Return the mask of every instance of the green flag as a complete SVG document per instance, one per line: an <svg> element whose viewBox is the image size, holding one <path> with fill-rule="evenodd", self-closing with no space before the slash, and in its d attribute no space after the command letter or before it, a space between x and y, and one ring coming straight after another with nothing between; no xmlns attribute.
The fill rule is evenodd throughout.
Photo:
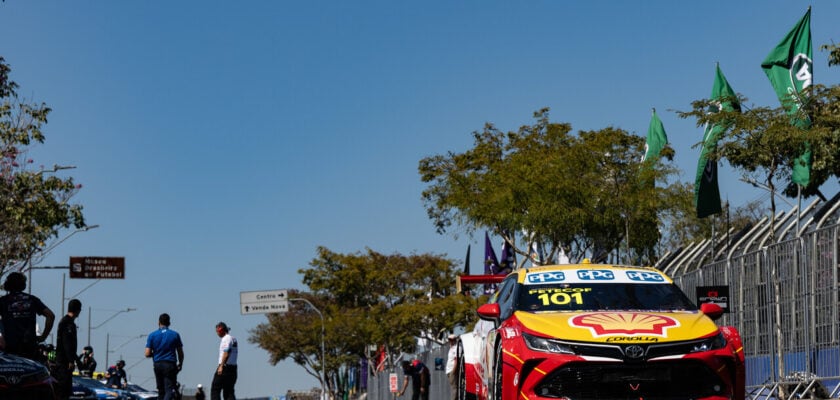
<svg viewBox="0 0 840 400"><path fill-rule="evenodd" d="M642 162L649 160L655 163L659 158L660 153L662 149L667 143L667 136L663 125L656 113L654 108L650 123L645 146L645 153L642 159Z"/></svg>
<svg viewBox="0 0 840 400"><path fill-rule="evenodd" d="M806 13L786 36L770 53L762 63L762 68L768 77L782 104L787 110L795 126L806 129L811 125L808 116L799 115L799 111L804 99L800 98L800 92L812 84L813 67L812 60L812 45L810 27L810 19L811 11L809 7ZM802 186L806 186L810 179L811 155L811 149L806 142L806 151L793 162L792 181Z"/></svg>
<svg viewBox="0 0 840 400"><path fill-rule="evenodd" d="M694 188L697 217L701 218L721 212L721 206L718 179L717 161L708 158L709 153L714 151L724 129L722 125L713 125L707 124L704 131L703 144L699 158ZM717 68L710 99L717 104L708 111L712 112L740 110L740 106L735 98L736 94L729 84L718 65Z"/></svg>

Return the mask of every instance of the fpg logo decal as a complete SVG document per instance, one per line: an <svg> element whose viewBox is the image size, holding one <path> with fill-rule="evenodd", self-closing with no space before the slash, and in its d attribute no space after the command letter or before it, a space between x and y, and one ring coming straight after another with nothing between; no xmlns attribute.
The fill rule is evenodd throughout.
<svg viewBox="0 0 840 400"><path fill-rule="evenodd" d="M569 320L570 327L589 329L593 337L599 337L617 335L626 335L630 336L641 335L648 335L665 337L668 329L680 326L679 322L672 318L660 315L643 313L591 313L579 315Z"/></svg>
<svg viewBox="0 0 840 400"><path fill-rule="evenodd" d="M614 280L615 278L613 271L607 270L578 270L577 275L580 280L596 280L594 281L603 280Z"/></svg>
<svg viewBox="0 0 840 400"><path fill-rule="evenodd" d="M544 284L560 282L565 281L565 274L562 272L541 272L537 273L531 273L526 276L527 282L530 284Z"/></svg>

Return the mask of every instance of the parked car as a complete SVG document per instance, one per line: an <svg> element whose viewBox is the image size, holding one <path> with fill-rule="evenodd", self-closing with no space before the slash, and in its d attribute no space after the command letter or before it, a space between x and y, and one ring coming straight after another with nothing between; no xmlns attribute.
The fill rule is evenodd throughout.
<svg viewBox="0 0 840 400"><path fill-rule="evenodd" d="M28 400L53 399L53 386L54 380L50 375L48 369L42 364L35 361L2 352L0 352L0 400Z"/></svg>
<svg viewBox="0 0 840 400"><path fill-rule="evenodd" d="M71 400L98 400L97 394L94 390L90 388L74 382L71 396L68 398Z"/></svg>
<svg viewBox="0 0 840 400"><path fill-rule="evenodd" d="M712 321L722 316L723 310L716 304L704 304L698 309L667 276L654 268L583 264L522 268L506 276L488 302L477 309L480 320L473 331L461 335L457 344L459 361L458 398L476 400L631 399L697 399L716 400L745 398L744 356L739 333L732 327L719 327Z"/></svg>
<svg viewBox="0 0 840 400"><path fill-rule="evenodd" d="M136 384L130 383L126 386L126 391L130 393L137 398L147 400L158 400L158 395L157 391L152 391L144 388Z"/></svg>
<svg viewBox="0 0 840 400"><path fill-rule="evenodd" d="M107 387L104 383L92 378L80 376L73 376L73 384L82 386L91 389L96 392L97 398L99 400L133 400L136 398L124 390L111 388Z"/></svg>

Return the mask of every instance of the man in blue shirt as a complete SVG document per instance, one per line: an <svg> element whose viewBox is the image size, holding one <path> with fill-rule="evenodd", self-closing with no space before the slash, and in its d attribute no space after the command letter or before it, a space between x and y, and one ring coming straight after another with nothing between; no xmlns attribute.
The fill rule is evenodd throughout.
<svg viewBox="0 0 840 400"><path fill-rule="evenodd" d="M159 316L159 329L149 334L147 340L145 351L145 356L153 358L154 370L158 392L163 394L162 400L175 400L176 392L177 373L182 369L184 357L183 346L180 336L176 331L169 329L170 323L170 316L164 313Z"/></svg>

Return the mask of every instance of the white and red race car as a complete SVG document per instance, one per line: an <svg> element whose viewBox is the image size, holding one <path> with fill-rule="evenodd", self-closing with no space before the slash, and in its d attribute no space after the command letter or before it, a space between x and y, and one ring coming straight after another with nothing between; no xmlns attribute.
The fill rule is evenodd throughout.
<svg viewBox="0 0 840 400"><path fill-rule="evenodd" d="M581 264L549 266L519 269L506 276L489 302L476 310L481 320L472 331L460 336L458 342L458 400L659 399L744 399L744 355L739 333L732 327L719 327L712 321L722 316L723 310L715 304L704 304L698 309L667 276L654 268L590 264L585 261Z"/></svg>

